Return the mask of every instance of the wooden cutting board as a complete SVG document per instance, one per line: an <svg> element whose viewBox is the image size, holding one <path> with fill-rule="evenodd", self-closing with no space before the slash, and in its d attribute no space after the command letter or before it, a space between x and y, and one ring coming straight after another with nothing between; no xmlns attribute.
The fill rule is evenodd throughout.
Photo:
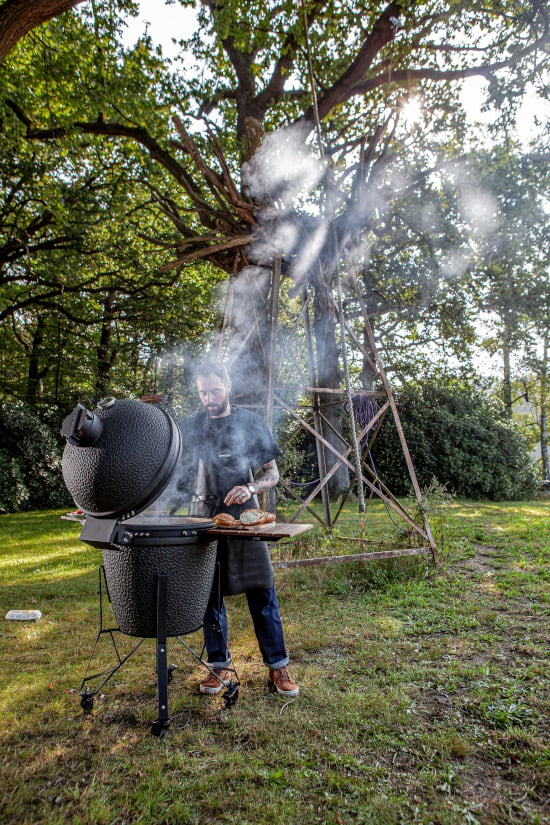
<svg viewBox="0 0 550 825"><path fill-rule="evenodd" d="M257 538L268 541L273 541L284 538L290 538L313 529L313 524L293 523L281 523L273 522L271 523L254 526L230 527L215 527L208 530L207 534L213 538L223 536L227 536L243 538Z"/></svg>

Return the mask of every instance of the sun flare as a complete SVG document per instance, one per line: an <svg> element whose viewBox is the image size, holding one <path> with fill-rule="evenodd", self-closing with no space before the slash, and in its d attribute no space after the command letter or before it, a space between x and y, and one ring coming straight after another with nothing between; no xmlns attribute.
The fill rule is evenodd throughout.
<svg viewBox="0 0 550 825"><path fill-rule="evenodd" d="M422 118L424 113L421 99L417 96L414 96L407 99L404 103L401 109L401 118L403 122L407 127L411 127L417 125Z"/></svg>

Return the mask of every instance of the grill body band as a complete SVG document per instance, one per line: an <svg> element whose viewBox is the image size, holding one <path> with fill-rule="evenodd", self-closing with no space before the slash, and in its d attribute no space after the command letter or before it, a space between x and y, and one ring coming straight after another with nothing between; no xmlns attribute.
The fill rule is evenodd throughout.
<svg viewBox="0 0 550 825"><path fill-rule="evenodd" d="M203 542L192 540L185 544L168 546L126 547L114 545L112 549L103 549L103 559L107 586L115 618L121 631L130 636L155 637L157 630L156 596L158 573L164 573L167 577L167 636L178 636L194 632L201 627L211 590L215 571L217 542Z"/></svg>

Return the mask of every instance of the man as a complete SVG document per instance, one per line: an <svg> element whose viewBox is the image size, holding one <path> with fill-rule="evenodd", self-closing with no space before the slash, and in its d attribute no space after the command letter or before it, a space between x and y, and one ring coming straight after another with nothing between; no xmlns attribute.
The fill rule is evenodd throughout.
<svg viewBox="0 0 550 825"><path fill-rule="evenodd" d="M214 360L200 364L196 372L196 384L203 411L183 423L186 443L190 444L195 472L194 504L190 511L194 515L212 517L221 511L238 518L245 509L258 506L257 493L274 488L280 478L276 461L282 452L260 417L250 411L230 405L231 381L224 365ZM204 619L204 638L209 664L215 672L199 685L202 694L218 694L230 678L231 656L227 644L227 621L223 595L245 593L263 660L269 671L269 679L279 694L290 697L298 695L299 688L288 672L288 658L274 583L274 573L266 543L221 537L218 541L219 574L216 578Z"/></svg>

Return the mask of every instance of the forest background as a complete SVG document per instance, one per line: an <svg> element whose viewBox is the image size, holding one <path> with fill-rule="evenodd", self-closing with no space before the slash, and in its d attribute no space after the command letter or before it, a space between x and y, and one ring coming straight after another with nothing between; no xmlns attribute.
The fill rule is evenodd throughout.
<svg viewBox="0 0 550 825"><path fill-rule="evenodd" d="M205 1L178 4L189 11L167 58L146 31L135 41L126 28L139 11L136 2L7 2L0 4L1 115L0 180L0 505L5 511L64 504L67 499L59 471L59 423L77 400L93 406L104 395L140 397L165 392L176 417L192 408L192 364L206 349L218 351L233 368L235 395L246 403L263 404L268 369L274 266L282 273L276 361L278 383L310 387L302 323L306 314L313 331L316 387L342 388L345 352L356 392L378 389L365 329L365 312L399 404L420 482L436 481L456 493L477 497L515 498L532 494L541 479L550 479L546 437L550 304L548 202L548 19L543 6L530 2L490 3L478 11L467 4L339 2L266 3ZM396 458L395 433L390 425L377 439L375 460L398 491L407 489L406 469ZM285 471L306 485L314 473L304 438L287 452ZM475 78L484 82L483 127L472 121L465 84ZM332 404L330 438L337 447L347 425L343 409ZM350 485L345 469L330 480L333 497ZM527 96L534 112L529 129L517 134ZM308 404L307 393L295 388L291 404ZM274 426L288 440L288 420L279 417ZM534 466L528 453L538 444L540 457ZM338 337L343 315L347 336Z"/></svg>

